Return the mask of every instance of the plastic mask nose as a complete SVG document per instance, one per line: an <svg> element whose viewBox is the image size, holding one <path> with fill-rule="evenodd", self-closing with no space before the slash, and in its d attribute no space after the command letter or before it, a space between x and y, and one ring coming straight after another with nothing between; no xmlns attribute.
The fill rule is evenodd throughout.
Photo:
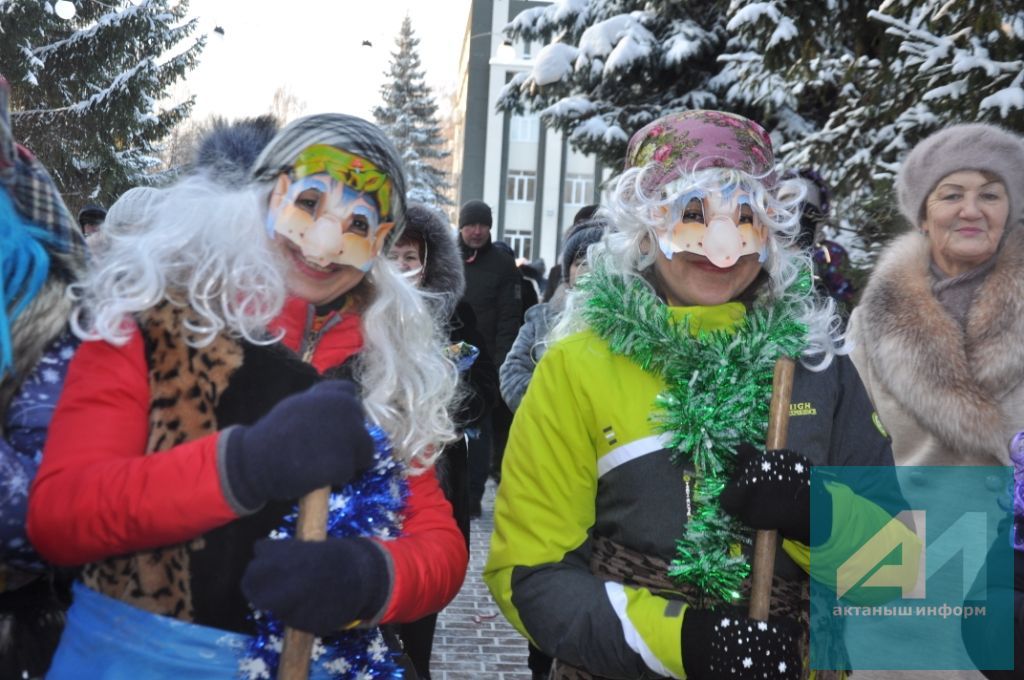
<svg viewBox="0 0 1024 680"><path fill-rule="evenodd" d="M736 263L743 247L743 242L739 230L734 222L727 217L719 216L713 218L708 224L706 234L703 241L703 248L708 259L716 266L723 268L730 267Z"/></svg>
<svg viewBox="0 0 1024 680"><path fill-rule="evenodd" d="M342 251L342 230L338 220L333 217L325 215L317 219L311 229L306 232L300 243L304 254L312 257L331 258Z"/></svg>

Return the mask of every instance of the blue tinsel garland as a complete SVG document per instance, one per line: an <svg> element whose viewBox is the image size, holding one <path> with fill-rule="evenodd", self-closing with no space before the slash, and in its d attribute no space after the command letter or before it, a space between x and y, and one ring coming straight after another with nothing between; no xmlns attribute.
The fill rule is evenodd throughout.
<svg viewBox="0 0 1024 680"><path fill-rule="evenodd" d="M403 475L403 466L394 459L390 442L380 427L368 422L366 426L374 441L375 466L340 492L331 494L327 530L328 537L362 537L395 538L400 534L402 515L409 493L408 484ZM390 651L379 628L349 630L326 638L316 638L312 654L311 677L317 672L343 680L373 680L379 678L402 678L402 671L395 662L395 654ZM276 675L282 644L284 626L267 612L255 611L250 615L259 632L251 641L246 656L240 661L240 676L249 680L272 680ZM296 512L285 517L283 525L269 536L277 540L294 536Z"/></svg>

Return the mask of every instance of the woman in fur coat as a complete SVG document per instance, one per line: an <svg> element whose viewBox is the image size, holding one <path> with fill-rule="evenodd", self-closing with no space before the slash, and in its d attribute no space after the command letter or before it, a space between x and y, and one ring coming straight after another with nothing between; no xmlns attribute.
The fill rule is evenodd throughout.
<svg viewBox="0 0 1024 680"><path fill-rule="evenodd" d="M66 295L67 287L81 275L87 255L84 240L47 171L29 151L13 142L7 106L7 83L0 78L0 482L0 556L0 678L37 678L45 672L61 632L68 599L67 582L39 557L26 538L25 524L30 483L35 476L52 416L70 361L79 343L67 326L72 304Z"/></svg>
<svg viewBox="0 0 1024 680"><path fill-rule="evenodd" d="M934 134L915 147L898 172L897 187L901 212L914 229L894 241L882 254L852 320L853 357L892 440L894 457L898 465L1009 465L1008 445L1014 433L1024 427L1024 230L1019 229L1024 207L1024 144L1020 136L988 124L957 125Z"/></svg>
<svg viewBox="0 0 1024 680"><path fill-rule="evenodd" d="M443 339L425 301L382 257L404 226L405 182L396 150L375 125L343 114L322 114L299 119L280 131L254 124L206 148L213 157L183 180L145 201L123 230L111 224L104 252L79 290L84 310L76 319L76 331L86 338L72 361L30 500L29 535L43 555L59 564L84 566L49 678L114 677L211 679L273 677L285 626L316 634L310 678L399 677L398 656L382 625L414 620L442 608L459 590L467 563L467 549L433 473L433 460L455 433L448 411L458 383L455 367L442 353ZM332 489L326 541L295 539L295 500L323 486Z"/></svg>
<svg viewBox="0 0 1024 680"><path fill-rule="evenodd" d="M891 243L881 255L862 298L851 319L852 356L868 390L884 428L889 432L897 466L1009 466L1009 445L1013 434L1024 427L1024 231L1020 228L1024 207L1024 140L1016 134L989 124L962 124L939 131L915 146L901 167L896 180L900 211L914 228ZM864 674L865 678L982 678L977 671L923 672ZM991 493L992 489L964 489L965 495Z"/></svg>

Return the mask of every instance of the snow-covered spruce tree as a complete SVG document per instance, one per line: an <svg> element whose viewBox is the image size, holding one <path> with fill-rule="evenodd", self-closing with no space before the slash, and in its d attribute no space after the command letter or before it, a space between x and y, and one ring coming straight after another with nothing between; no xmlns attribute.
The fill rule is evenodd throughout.
<svg viewBox="0 0 1024 680"><path fill-rule="evenodd" d="M383 104L374 108L374 116L378 125L386 132L401 154L404 166L409 200L436 206L453 205L449 197L450 187L444 172L437 167L437 161L449 156L437 117L437 107L430 89L425 83L417 48L420 40L415 37L410 19L406 15L396 41L397 51L393 52L389 70L386 74L390 80L381 87Z"/></svg>
<svg viewBox="0 0 1024 680"><path fill-rule="evenodd" d="M529 9L516 16L505 30L509 38L547 42L538 54L534 71L515 75L502 91L498 104L500 109L519 112L525 109L539 111L550 125L568 134L573 145L584 152L595 153L611 167L620 167L630 134L655 118L670 111L721 106L718 95L709 89L709 81L718 71L717 55L723 50L726 38L726 0L559 0L550 5Z"/></svg>
<svg viewBox="0 0 1024 680"><path fill-rule="evenodd" d="M91 201L108 204L126 189L145 182L147 170L159 164L156 145L192 109L192 99L158 111L158 102L166 97L172 84L194 67L206 38L189 38L196 26L196 20L185 21L188 0L112 0L101 2L75 0L76 16L68 21L55 15L51 3L40 0L0 0L0 73L10 81L12 93L12 121L17 139L31 149L51 172L72 211Z"/></svg>
<svg viewBox="0 0 1024 680"><path fill-rule="evenodd" d="M892 194L893 173L907 150L934 130L953 121L986 120L1024 131L1024 14L1017 0L737 0L694 3L620 0L558 0L551 5L524 11L505 28L509 36L546 41L533 71L513 78L498 105L508 110L539 109L581 149L598 153L611 167L620 165L628 135L653 118L681 108L719 107L758 119L773 133L783 166L815 166L834 187L833 220L852 235L851 244L870 257L901 224Z"/></svg>
<svg viewBox="0 0 1024 680"><path fill-rule="evenodd" d="M896 212L892 188L895 172L907 151L929 133L949 123L985 120L1024 131L1024 14L1018 2L1003 0L898 0L879 3L856 0L754 2L750 0L733 0L729 20L730 39L719 80L729 85L725 97L728 106L754 106L782 140L780 159L789 166L815 166L836 189L835 221L856 236L856 248L871 256L894 234L906 227Z"/></svg>

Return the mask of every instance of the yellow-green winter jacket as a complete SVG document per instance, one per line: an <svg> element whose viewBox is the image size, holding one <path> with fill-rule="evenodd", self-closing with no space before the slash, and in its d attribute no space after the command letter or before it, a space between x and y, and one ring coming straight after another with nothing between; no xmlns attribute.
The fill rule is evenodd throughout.
<svg viewBox="0 0 1024 680"><path fill-rule="evenodd" d="M541 360L511 427L495 509L495 528L484 578L508 621L549 654L601 676L620 678L685 677L680 638L685 606L643 589L600 580L591 574L588 563L593 535L604 537L644 554L670 561L687 520L683 471L670 461L666 435L658 434L651 422L654 399L666 387L660 377L644 372L628 358L612 354L604 340L589 330L564 339L552 347ZM798 364L794 381L788 445L818 465L893 465L889 442L872 421L872 407L850 360L838 356L825 371L811 372ZM705 329L730 328L743 317L742 306L732 303L714 308L681 308L672 311L678 317L687 312ZM776 560L776 573L791 578L806 578L807 547L786 541ZM863 530L868 536L889 518L876 507L877 516ZM844 517L834 517L833 527L844 523Z"/></svg>

